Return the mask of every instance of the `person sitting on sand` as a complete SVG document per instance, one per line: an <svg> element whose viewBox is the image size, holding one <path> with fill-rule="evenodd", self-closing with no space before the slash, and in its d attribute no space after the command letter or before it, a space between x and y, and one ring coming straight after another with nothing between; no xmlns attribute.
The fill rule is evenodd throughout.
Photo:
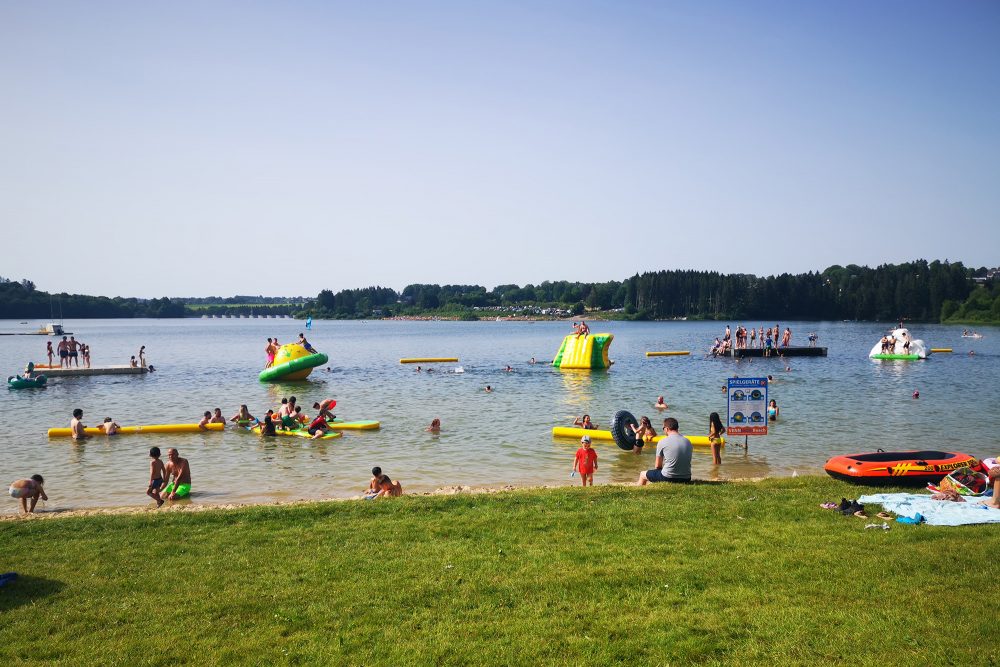
<svg viewBox="0 0 1000 667"><path fill-rule="evenodd" d="M237 414L228 421L235 422L240 425L248 425L258 420L250 413L246 404L242 404Z"/></svg>
<svg viewBox="0 0 1000 667"><path fill-rule="evenodd" d="M374 497L376 498L387 497L397 497L403 495L403 490L399 481L393 482L388 475L382 474L378 480L378 492Z"/></svg>
<svg viewBox="0 0 1000 667"><path fill-rule="evenodd" d="M425 430L432 433L439 433L441 430L441 420L438 418L434 418L429 426Z"/></svg>
<svg viewBox="0 0 1000 667"><path fill-rule="evenodd" d="M198 426L201 430L208 430L207 426L210 422L211 424L212 414L210 411L204 411L203 418L199 421Z"/></svg>
<svg viewBox="0 0 1000 667"><path fill-rule="evenodd" d="M654 406L655 409L661 410L668 409L668 405L665 403L664 396L660 395L662 396L658 396L657 401Z"/></svg>
<svg viewBox="0 0 1000 667"><path fill-rule="evenodd" d="M322 402L314 403L313 408L319 411L318 416L323 417L328 420L333 421L337 417L330 411L337 405L337 401L333 399L324 399Z"/></svg>
<svg viewBox="0 0 1000 667"><path fill-rule="evenodd" d="M76 408L73 412L73 417L70 425L71 431L71 435L74 440L82 440L89 437L85 431L86 426L82 423L83 409Z"/></svg>
<svg viewBox="0 0 1000 667"><path fill-rule="evenodd" d="M23 479L12 482L9 488L9 493L11 497L20 500L23 513L33 513L39 498L47 501L48 499L43 488L44 480L41 475L36 474L27 479ZM28 502L30 498L30 507Z"/></svg>
<svg viewBox="0 0 1000 667"><path fill-rule="evenodd" d="M383 474L381 467L376 466L371 469L372 475L367 491L366 489L365 498L368 499L372 499L377 495L380 489L379 486L379 480Z"/></svg>
<svg viewBox="0 0 1000 667"><path fill-rule="evenodd" d="M191 492L191 476L189 462L185 459L180 457L177 449L171 447L167 452L168 462L165 467L165 481L170 481L171 476L174 480L166 486L161 497L172 500L188 497Z"/></svg>
<svg viewBox="0 0 1000 667"><path fill-rule="evenodd" d="M679 433L679 425L676 419L669 417L664 420L664 429L666 436L661 440L657 449L654 468L640 473L638 480L639 485L661 482L689 482L691 478L691 462L693 449L689 440Z"/></svg>
<svg viewBox="0 0 1000 667"><path fill-rule="evenodd" d="M988 482L993 488L992 498L984 504L988 507L1000 509L1000 465L994 465L989 469L988 476Z"/></svg>
<svg viewBox="0 0 1000 667"><path fill-rule="evenodd" d="M630 424L627 425L633 432L635 436L635 444L632 450L637 454L641 452L644 445L652 441L657 435L655 428L651 426L650 419L646 416L641 416L638 426Z"/></svg>
<svg viewBox="0 0 1000 667"><path fill-rule="evenodd" d="M209 423L214 423L225 424L226 421L221 411L221 408L216 407Z"/></svg>
<svg viewBox="0 0 1000 667"><path fill-rule="evenodd" d="M585 414L580 417L576 418L574 422L574 426L580 428L591 430L596 430L598 427L598 425L592 422L589 414Z"/></svg>
<svg viewBox="0 0 1000 667"><path fill-rule="evenodd" d="M121 427L110 417L106 417L103 423L100 428L104 431L106 435L111 436L117 434Z"/></svg>

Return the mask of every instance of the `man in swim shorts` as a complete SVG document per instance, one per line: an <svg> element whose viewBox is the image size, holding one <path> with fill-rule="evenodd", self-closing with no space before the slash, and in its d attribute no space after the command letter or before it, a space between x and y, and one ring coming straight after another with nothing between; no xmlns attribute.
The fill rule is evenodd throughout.
<svg viewBox="0 0 1000 667"><path fill-rule="evenodd" d="M69 345L67 337L63 336L61 341L57 347L60 359L60 368L64 367L64 365L68 366L69 360Z"/></svg>
<svg viewBox="0 0 1000 667"><path fill-rule="evenodd" d="M307 340L304 336L304 334L300 332L299 337L298 344L302 346L306 351L312 354L316 354L316 351Z"/></svg>
<svg viewBox="0 0 1000 667"><path fill-rule="evenodd" d="M693 448L690 441L678 432L679 426L678 422L675 418L667 417L663 424L665 436L659 443L656 453L655 468L640 473L638 480L639 485L645 485L651 482L689 482L691 478L691 464Z"/></svg>
<svg viewBox="0 0 1000 667"><path fill-rule="evenodd" d="M74 362L74 365L79 366L79 359L78 361L79 354L78 350L80 343L76 341L74 336L71 336L68 344L69 346L69 360L67 363L67 368L71 362Z"/></svg>
<svg viewBox="0 0 1000 667"><path fill-rule="evenodd" d="M172 477L173 481L164 488L161 497L170 500L188 497L191 491L191 475L188 461L180 457L177 449L169 448L167 454L168 462L165 467L165 480L169 481Z"/></svg>

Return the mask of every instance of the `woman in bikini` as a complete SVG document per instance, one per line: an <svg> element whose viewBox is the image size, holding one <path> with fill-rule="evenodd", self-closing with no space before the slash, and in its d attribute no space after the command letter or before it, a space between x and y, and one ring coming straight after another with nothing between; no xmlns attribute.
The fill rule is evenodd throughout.
<svg viewBox="0 0 1000 667"><path fill-rule="evenodd" d="M717 465L721 464L721 448L722 444L721 439L725 431L718 413L713 411L710 415L710 424L708 437L711 447L713 460L713 464Z"/></svg>
<svg viewBox="0 0 1000 667"><path fill-rule="evenodd" d="M54 354L54 350L51 341L47 341L47 348L46 352L48 359L48 366L51 368L53 364Z"/></svg>

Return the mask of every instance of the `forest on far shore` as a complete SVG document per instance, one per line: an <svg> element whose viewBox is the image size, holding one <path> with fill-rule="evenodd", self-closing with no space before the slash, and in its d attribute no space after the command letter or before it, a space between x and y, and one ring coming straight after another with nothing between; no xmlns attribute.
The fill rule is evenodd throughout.
<svg viewBox="0 0 1000 667"><path fill-rule="evenodd" d="M249 296L146 299L47 293L36 289L32 281L0 278L0 319L100 318L289 315L322 319L351 319L408 316L450 317L470 320L495 316L560 317L589 313L611 318L646 320L669 319L768 319L890 321L901 319L925 322L1000 323L1000 270L983 268L971 269L959 262L917 261L873 267L834 265L820 272L760 277L748 274L725 274L713 271L667 270L638 274L620 281L587 283L549 280L537 285L499 285L490 290L478 285L412 284L399 291L382 286L338 290L324 289L314 298Z"/></svg>

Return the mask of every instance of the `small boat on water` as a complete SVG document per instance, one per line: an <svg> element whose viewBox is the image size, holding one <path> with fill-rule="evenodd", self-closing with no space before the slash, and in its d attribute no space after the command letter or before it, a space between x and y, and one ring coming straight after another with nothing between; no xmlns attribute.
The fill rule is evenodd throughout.
<svg viewBox="0 0 1000 667"><path fill-rule="evenodd" d="M869 358L877 360L915 360L924 359L931 353L922 340L912 338L907 328L898 328L883 337L879 342L874 345L869 354Z"/></svg>
<svg viewBox="0 0 1000 667"><path fill-rule="evenodd" d="M954 471L966 467L978 470L981 465L979 459L963 453L929 450L890 452L878 450L874 452L836 456L826 462L824 469L831 477L856 484L879 486L914 486L923 487L930 483L935 484Z"/></svg>

